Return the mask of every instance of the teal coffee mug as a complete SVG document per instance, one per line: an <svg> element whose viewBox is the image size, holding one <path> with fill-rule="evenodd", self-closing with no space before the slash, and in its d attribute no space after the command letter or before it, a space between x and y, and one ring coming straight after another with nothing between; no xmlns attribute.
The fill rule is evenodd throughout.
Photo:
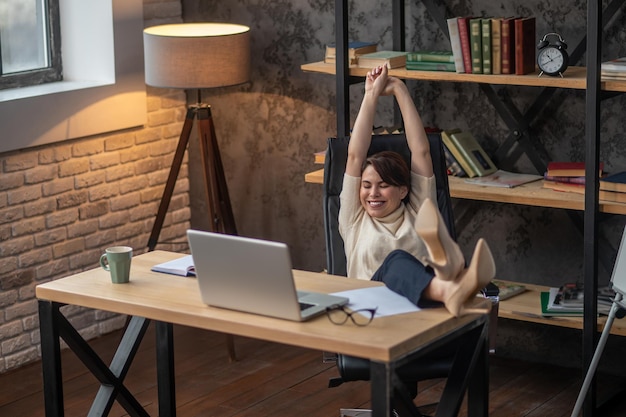
<svg viewBox="0 0 626 417"><path fill-rule="evenodd" d="M104 270L110 271L112 283L128 283L130 279L130 270L132 255L132 248L127 246L114 246L106 249L106 252L100 258L100 264Z"/></svg>

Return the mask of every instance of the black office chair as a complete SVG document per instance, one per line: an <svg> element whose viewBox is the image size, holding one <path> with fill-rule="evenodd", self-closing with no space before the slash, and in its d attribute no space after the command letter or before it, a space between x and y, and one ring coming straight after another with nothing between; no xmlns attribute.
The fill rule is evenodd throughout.
<svg viewBox="0 0 626 417"><path fill-rule="evenodd" d="M336 275L347 275L346 260L343 241L338 230L339 195L341 191L347 158L348 138L330 138L328 144L325 159L323 204L327 262L328 273ZM399 395L410 397L409 412L413 415L420 415L416 407L411 407L417 394L417 382L429 379L447 377L457 350L464 343L461 341L412 362L398 369L398 375L407 390ZM440 133L429 133L428 136L436 181L437 203L451 237L456 240L451 198L450 197L445 157ZM340 376L329 381L329 387L336 387L344 382L362 380L367 382L370 378L370 360L344 355L336 355L336 361ZM374 135L368 154L389 150L395 151L402 155L410 167L410 153L404 134ZM342 415L351 415L350 411L342 410ZM363 415L361 410L357 415Z"/></svg>

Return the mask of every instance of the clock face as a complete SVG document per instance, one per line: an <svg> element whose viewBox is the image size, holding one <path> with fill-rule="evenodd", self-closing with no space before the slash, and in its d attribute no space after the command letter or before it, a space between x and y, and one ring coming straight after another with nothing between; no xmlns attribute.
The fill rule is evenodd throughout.
<svg viewBox="0 0 626 417"><path fill-rule="evenodd" d="M539 51L537 57L537 62L539 69L548 75L556 75L563 72L567 66L567 60L562 50L559 49L553 46L547 46Z"/></svg>

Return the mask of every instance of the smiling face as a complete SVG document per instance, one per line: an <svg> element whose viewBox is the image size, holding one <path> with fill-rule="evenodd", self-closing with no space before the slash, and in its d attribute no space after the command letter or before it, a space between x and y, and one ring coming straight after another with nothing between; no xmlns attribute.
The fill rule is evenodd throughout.
<svg viewBox="0 0 626 417"><path fill-rule="evenodd" d="M378 218L384 217L390 214L398 208L408 192L408 187L404 186L396 186L386 183L372 165L368 165L364 170L362 174L360 192L360 201L366 211L371 217Z"/></svg>

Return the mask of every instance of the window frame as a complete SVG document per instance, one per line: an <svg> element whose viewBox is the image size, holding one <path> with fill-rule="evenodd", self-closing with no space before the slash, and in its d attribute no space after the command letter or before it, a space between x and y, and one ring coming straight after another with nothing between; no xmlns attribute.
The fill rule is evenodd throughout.
<svg viewBox="0 0 626 417"><path fill-rule="evenodd" d="M45 83L62 81L63 77L61 47L61 27L59 7L59 0L45 0L46 26L49 56L49 65L44 68L37 69L7 74L2 74L2 63L0 59L0 90L44 84Z"/></svg>

